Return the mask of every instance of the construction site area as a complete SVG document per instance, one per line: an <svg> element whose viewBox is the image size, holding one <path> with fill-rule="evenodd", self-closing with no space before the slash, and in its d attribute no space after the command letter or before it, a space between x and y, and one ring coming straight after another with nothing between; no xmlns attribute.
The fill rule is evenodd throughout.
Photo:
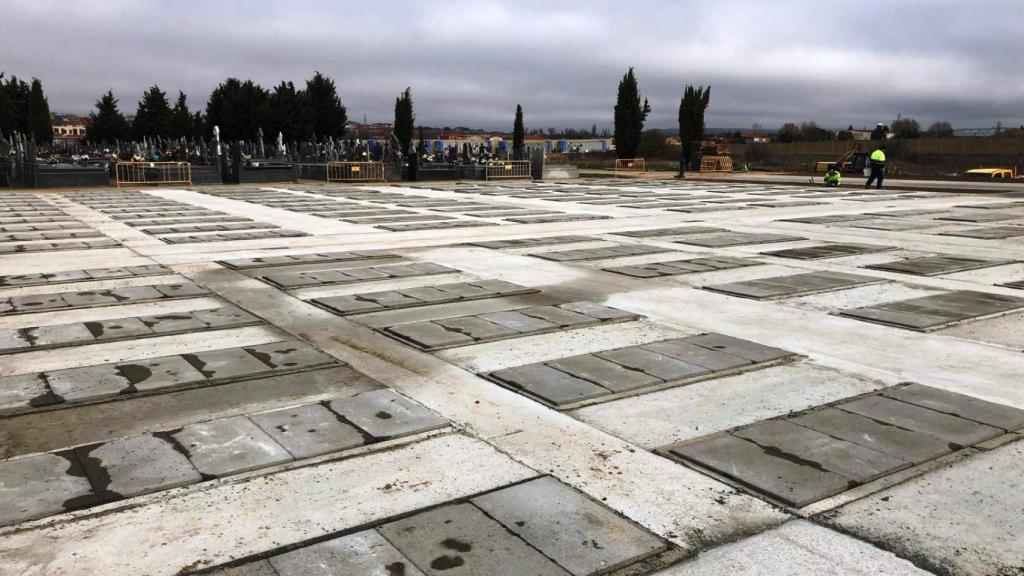
<svg viewBox="0 0 1024 576"><path fill-rule="evenodd" d="M116 173L116 185L18 188L0 194L0 575L352 575L357 576L860 574L965 576L1024 574L1024 386L1024 186L1015 180L887 180L884 190L868 189L851 177L835 188L803 175L725 174L718 160L702 177L662 178L634 158L597 178L540 179L554 167L499 161L481 166L480 179L438 174L435 182L396 182L371 162L323 164L315 178L255 169L231 186L148 166ZM809 150L807 157L844 164L845 147Z"/></svg>

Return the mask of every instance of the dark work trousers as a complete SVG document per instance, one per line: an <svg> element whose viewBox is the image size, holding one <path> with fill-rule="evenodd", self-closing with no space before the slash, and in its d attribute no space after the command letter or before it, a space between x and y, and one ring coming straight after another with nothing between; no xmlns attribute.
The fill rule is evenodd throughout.
<svg viewBox="0 0 1024 576"><path fill-rule="evenodd" d="M877 182L876 188L881 190L884 178L884 165L874 164L871 164L871 173L864 188L870 188L873 182Z"/></svg>

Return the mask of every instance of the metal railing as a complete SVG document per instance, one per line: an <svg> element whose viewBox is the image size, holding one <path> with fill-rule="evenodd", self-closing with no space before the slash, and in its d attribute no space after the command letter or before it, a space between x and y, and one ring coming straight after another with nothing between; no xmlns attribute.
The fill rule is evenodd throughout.
<svg viewBox="0 0 1024 576"><path fill-rule="evenodd" d="M329 182L385 182L384 169L383 162L360 162L338 161L331 161L326 163L326 180Z"/></svg>
<svg viewBox="0 0 1024 576"><path fill-rule="evenodd" d="M187 162L118 162L115 166L115 178L117 187L124 185L150 185L171 184L192 185L191 170L191 164Z"/></svg>
<svg viewBox="0 0 1024 576"><path fill-rule="evenodd" d="M526 160L508 160L506 161L490 161L486 163L484 172L485 180L508 179L532 179L530 162Z"/></svg>
<svg viewBox="0 0 1024 576"><path fill-rule="evenodd" d="M641 176L645 174L645 158L634 158L632 159L616 159L615 164L615 176Z"/></svg>

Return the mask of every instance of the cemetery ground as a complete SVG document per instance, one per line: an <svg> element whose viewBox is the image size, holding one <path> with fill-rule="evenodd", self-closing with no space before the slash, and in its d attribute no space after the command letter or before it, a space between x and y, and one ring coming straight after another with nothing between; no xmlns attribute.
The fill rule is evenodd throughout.
<svg viewBox="0 0 1024 576"><path fill-rule="evenodd" d="M0 574L468 575L927 574L1024 574L1024 193L958 193L682 180L581 180L562 183L495 182L375 185L297 185L0 192Z"/></svg>

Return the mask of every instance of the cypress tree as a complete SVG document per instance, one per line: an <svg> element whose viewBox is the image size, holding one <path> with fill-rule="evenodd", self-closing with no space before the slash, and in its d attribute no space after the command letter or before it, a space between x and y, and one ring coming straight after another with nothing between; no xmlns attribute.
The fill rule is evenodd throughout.
<svg viewBox="0 0 1024 576"><path fill-rule="evenodd" d="M632 66L619 83L617 101L614 109L615 141L617 157L621 159L627 159L636 157L645 120L651 110L647 99L643 99L642 104L636 79Z"/></svg>
<svg viewBox="0 0 1024 576"><path fill-rule="evenodd" d="M313 134L313 127L310 104L304 91L296 89L293 83L283 81L275 87L269 98L270 116L269 123L270 135L275 139L278 132L282 133L287 141L303 140L311 138Z"/></svg>
<svg viewBox="0 0 1024 576"><path fill-rule="evenodd" d="M710 87L686 85L679 109L678 117L681 146L680 175L684 174L686 169L691 166L695 145L699 146L699 142L703 140L705 129L705 112L709 104L710 96Z"/></svg>
<svg viewBox="0 0 1024 576"><path fill-rule="evenodd" d="M338 95L334 80L317 71L311 79L307 80L305 92L309 107L313 130L320 137L328 136L338 138L344 136L347 113Z"/></svg>
<svg viewBox="0 0 1024 576"><path fill-rule="evenodd" d="M523 119L523 114L521 105L517 104L513 132L513 160L525 160L525 131Z"/></svg>
<svg viewBox="0 0 1024 576"><path fill-rule="evenodd" d="M395 108L395 115L393 131L401 146L401 151L404 156L408 156L410 152L414 129L415 119L411 94L411 90L408 86L403 93L396 99Z"/></svg>
<svg viewBox="0 0 1024 576"><path fill-rule="evenodd" d="M35 143L50 143L53 139L53 134L52 121L48 104L42 88L41 83L38 79L33 78L31 85L28 104L29 114L29 132L33 134Z"/></svg>
<svg viewBox="0 0 1024 576"><path fill-rule="evenodd" d="M209 98L206 109L207 123L212 126L220 126L222 141L247 140L255 140L258 128L270 126L269 92L251 80L243 82L235 78L228 78L214 89Z"/></svg>
<svg viewBox="0 0 1024 576"><path fill-rule="evenodd" d="M112 143L118 140L128 139L128 125L125 118L118 109L118 101L109 89L95 104L96 110L90 114L90 121L87 127L87 139L94 143Z"/></svg>
<svg viewBox="0 0 1024 576"><path fill-rule="evenodd" d="M26 134L31 131L29 105L31 94L31 90L28 84L12 75L6 83L0 82L0 91L3 95L0 99L0 130L7 134L18 132ZM0 72L0 81L4 75Z"/></svg>
<svg viewBox="0 0 1024 576"><path fill-rule="evenodd" d="M179 91L179 95L174 106L171 110L168 135L173 138L189 137L198 135L193 130L193 117L187 105L187 97L183 92Z"/></svg>
<svg viewBox="0 0 1024 576"><path fill-rule="evenodd" d="M147 137L168 136L171 132L171 126L172 112L165 93L158 86L154 85L145 92L142 99L138 104L136 115L132 127L133 136L137 139Z"/></svg>

